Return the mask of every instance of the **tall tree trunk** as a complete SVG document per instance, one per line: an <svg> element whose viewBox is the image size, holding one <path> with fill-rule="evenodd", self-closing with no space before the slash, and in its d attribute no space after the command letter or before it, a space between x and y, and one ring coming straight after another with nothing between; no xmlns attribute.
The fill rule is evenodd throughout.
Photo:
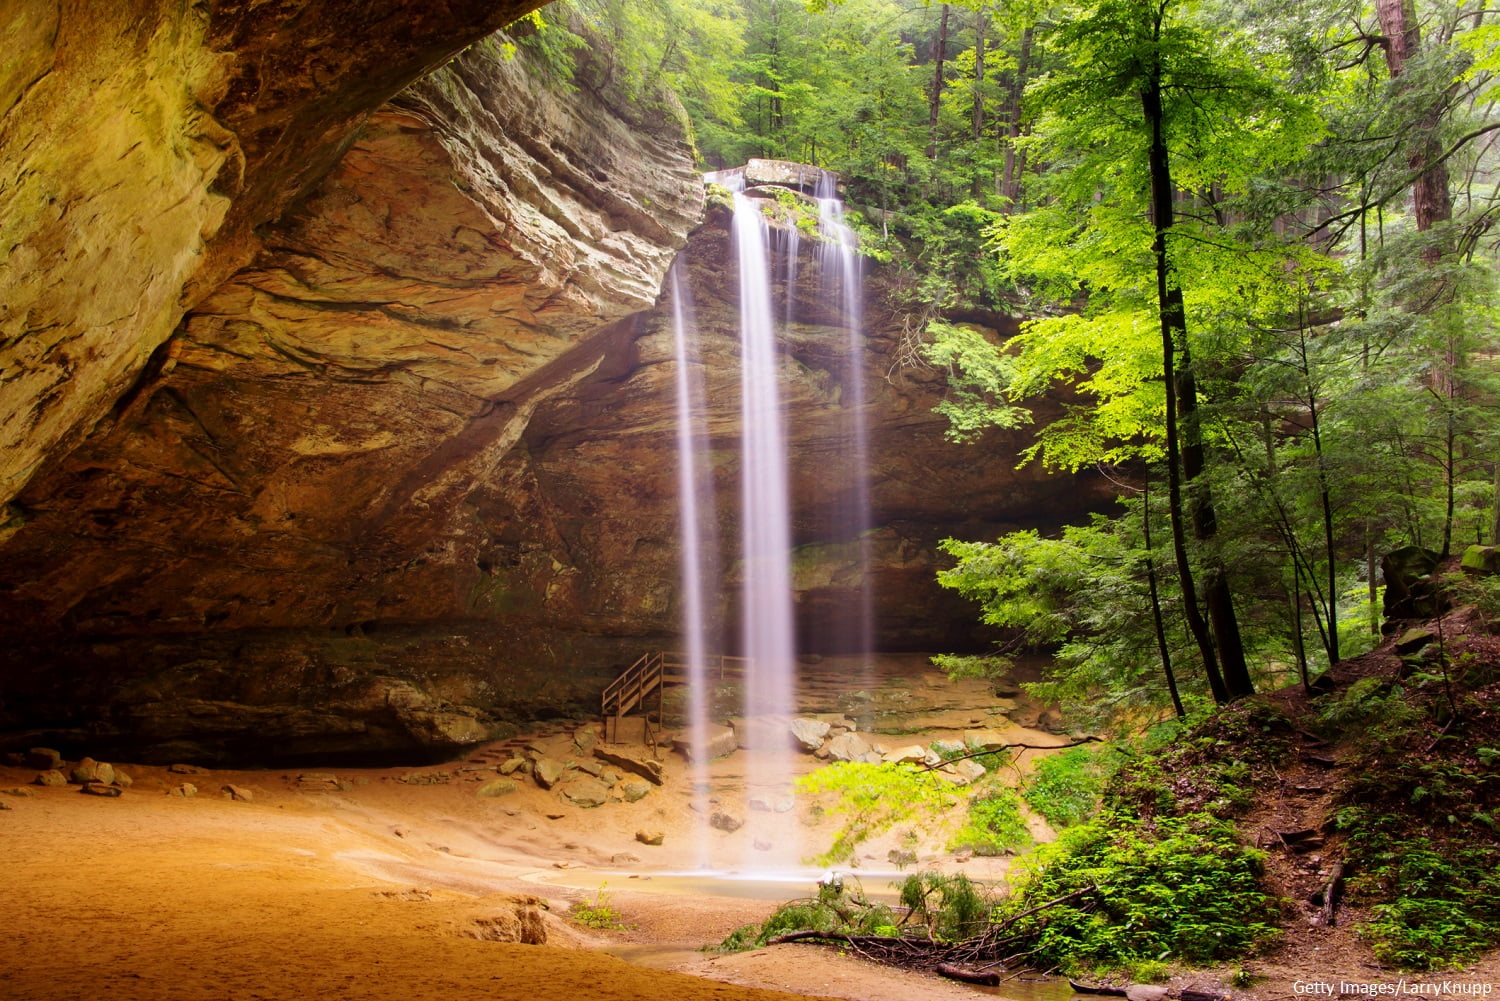
<svg viewBox="0 0 1500 1001"><path fill-rule="evenodd" d="M1442 151L1439 137L1442 102L1436 103L1414 123L1412 132L1416 142L1408 156L1408 165L1417 175L1413 188L1413 208L1417 231L1426 232L1436 224L1452 218L1452 205L1447 169L1441 158ZM1421 47L1420 27L1412 0L1376 0L1376 14L1384 38L1382 43L1388 70L1393 80L1401 78L1409 60L1417 55ZM1434 264L1442 257L1445 248L1435 243L1424 251L1423 258Z"/></svg>
<svg viewBox="0 0 1500 1001"><path fill-rule="evenodd" d="M1028 25L1022 32L1016 68L1006 103L1006 130L1003 171L999 193L1005 200L1005 212L1010 213L1018 210L1021 200L1021 189L1020 176L1024 169L1024 154L1017 152L1016 143L1021 134L1022 97L1026 85L1033 41L1033 28Z"/></svg>
<svg viewBox="0 0 1500 1001"><path fill-rule="evenodd" d="M1219 705L1231 701L1220 666L1212 634L1199 608L1196 585L1187 550L1183 496L1183 457L1179 437L1179 404L1182 388L1175 361L1180 334L1185 332L1185 313L1180 289L1172 284L1166 237L1172 222L1173 190L1163 132L1163 111L1159 76L1151 78L1141 100L1151 132L1150 161L1154 238L1153 246L1156 268L1166 404L1166 433L1169 506L1173 545L1188 626L1200 650L1212 695Z"/></svg>
<svg viewBox="0 0 1500 1001"><path fill-rule="evenodd" d="M950 11L949 4L941 4L941 11L939 33L935 59L935 67L929 102L929 131L930 135L928 151L929 160L937 157L937 143L940 105L943 85L943 73L945 61Z"/></svg>
<svg viewBox="0 0 1500 1001"><path fill-rule="evenodd" d="M1203 478L1204 452L1198 415L1196 385L1187 335L1184 296L1173 274L1167 251L1167 236L1175 220L1175 195L1164 132L1164 111L1159 63L1151 74L1140 97L1151 136L1148 154L1159 311L1163 345L1164 377L1166 381L1169 482L1174 517L1174 542L1184 578L1184 599L1190 599L1191 572L1186 563L1186 546L1178 520L1183 515L1182 483L1187 484L1187 510L1196 538L1210 550L1205 575L1204 599L1211 636L1203 632L1195 604L1190 604L1190 625L1202 651L1216 699L1231 700L1254 694L1226 574L1219 558L1211 552L1218 528L1210 488ZM1181 462L1181 483L1174 466ZM1159 41L1160 21L1155 26Z"/></svg>
<svg viewBox="0 0 1500 1001"><path fill-rule="evenodd" d="M985 23L988 16L987 11L982 7L975 11L975 56L974 89L972 111L972 136L977 154L978 147L983 135L984 117L985 49ZM971 187L971 193L976 199L981 196L986 185L976 162Z"/></svg>
<svg viewBox="0 0 1500 1001"><path fill-rule="evenodd" d="M1185 711L1181 699L1173 667L1163 619L1151 535L1149 473L1147 474L1142 500L1143 533L1146 552L1146 567L1149 597L1157 646L1174 711L1179 718L1185 718Z"/></svg>

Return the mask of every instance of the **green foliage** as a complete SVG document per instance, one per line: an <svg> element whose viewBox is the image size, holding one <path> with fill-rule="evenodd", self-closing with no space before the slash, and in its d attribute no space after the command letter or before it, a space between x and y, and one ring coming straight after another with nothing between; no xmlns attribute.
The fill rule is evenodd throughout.
<svg viewBox="0 0 1500 1001"><path fill-rule="evenodd" d="M1260 887L1263 855L1241 844L1231 824L1203 814L1143 821L1109 810L1092 821L1069 830L1026 862L1026 874L1000 915L1016 914L1074 891L1084 891L1075 901L1052 906L1017 921L1013 930L1037 937L1030 961L1040 966L1117 968L1170 958L1200 964L1244 955L1266 944L1275 935L1276 901Z"/></svg>
<svg viewBox="0 0 1500 1001"><path fill-rule="evenodd" d="M924 872L908 876L899 887L901 904L909 909L909 920L925 927L928 938L937 941L959 941L975 937L983 933L999 902L992 894L961 873L949 875L935 872Z"/></svg>
<svg viewBox="0 0 1500 1001"><path fill-rule="evenodd" d="M719 947L720 951L739 951L763 946L775 936L796 931L813 931L832 934L897 936L897 917L889 906L869 901L857 884L850 888L841 877L831 881L820 883L815 897L783 903L763 924L743 926L730 934Z"/></svg>
<svg viewBox="0 0 1500 1001"><path fill-rule="evenodd" d="M1392 734L1407 730L1421 717L1421 712L1405 699L1402 687L1378 677L1365 677L1357 680L1341 693L1333 694L1322 699L1317 718L1318 731L1332 737L1350 736L1370 747L1384 746Z"/></svg>
<svg viewBox="0 0 1500 1001"><path fill-rule="evenodd" d="M1293 753L1291 720L1280 710L1259 698L1246 698L1179 730L1170 743L1119 768L1105 787L1104 802L1107 808L1124 810L1143 817L1206 812L1223 818L1239 814L1252 803L1255 790L1275 777Z"/></svg>
<svg viewBox="0 0 1500 1001"><path fill-rule="evenodd" d="M826 814L842 818L843 823L828 850L811 860L814 865L827 866L851 860L858 845L875 835L914 818L939 814L955 805L950 785L930 773L905 764L841 762L817 770L797 780L797 789L802 794L823 799L822 806Z"/></svg>
<svg viewBox="0 0 1500 1001"><path fill-rule="evenodd" d="M1357 894L1377 900L1360 932L1370 943L1378 959L1404 969L1434 969L1466 962L1500 943L1500 853L1490 832L1486 841L1436 840L1426 832L1412 830L1410 820L1356 807L1339 814L1340 827L1350 833L1350 849L1361 862L1361 872L1352 887Z"/></svg>
<svg viewBox="0 0 1500 1001"><path fill-rule="evenodd" d="M969 850L980 856L997 856L1016 852L1031 844L1031 837L1020 812L1020 799L1010 788L992 787L971 798L969 802L966 824L950 839L949 850Z"/></svg>
<svg viewBox="0 0 1500 1001"><path fill-rule="evenodd" d="M1091 817L1099 805L1104 786L1118 764L1117 753L1108 747L1083 745L1039 758L1021 792L1027 804L1057 830L1082 823Z"/></svg>
<svg viewBox="0 0 1500 1001"><path fill-rule="evenodd" d="M568 914L572 920L587 927L600 930L624 930L629 928L619 911L610 902L605 883L601 883L591 901L575 902L570 908Z"/></svg>

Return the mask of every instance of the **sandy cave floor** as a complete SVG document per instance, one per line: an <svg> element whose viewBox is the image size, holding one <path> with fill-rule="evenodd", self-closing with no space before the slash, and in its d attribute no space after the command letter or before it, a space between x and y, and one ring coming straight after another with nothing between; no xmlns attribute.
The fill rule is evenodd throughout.
<svg viewBox="0 0 1500 1001"><path fill-rule="evenodd" d="M486 799L475 792L526 739L478 750L466 760L420 769L336 769L342 789L300 781L296 770L172 774L164 767L124 765L135 785L114 800L30 785L35 770L0 767L0 847L3 860L0 998L9 1001L213 999L518 999L766 999L808 995L878 1001L954 1001L999 995L1017 1001L1065 1001L1065 988L1019 982L989 991L896 970L816 947L789 945L726 956L699 951L742 925L761 920L782 900L812 892L818 872L795 861L826 846L834 828L800 804L792 814L739 810L747 824L733 833L709 830L691 806L694 775L680 756L665 755L665 784L639 801L583 810L523 779L511 795ZM870 737L890 749L984 725L1026 742L1056 746L1068 738L1014 725L980 686L952 688L940 677L911 674L898 694L909 706L906 733ZM1347 927L1332 937L1293 932L1282 951L1246 965L1265 979L1236 999L1293 999L1297 982L1395 982L1398 977L1373 968ZM916 848L922 865L998 881L1006 860L959 859L944 851L944 831L911 838L899 829L863 847L857 873L871 893L888 893L897 874L884 858L891 847ZM731 809L744 802L758 762L750 751L715 761L707 778L714 798ZM629 927L605 932L583 928L563 917L572 903L593 900L600 885ZM770 865L784 881L771 884L685 877L706 855L715 870ZM510 936L526 913L545 933L545 946L485 940L493 927ZM1466 971L1421 979L1500 983L1500 962L1493 956ZM528 738L561 754L572 742L572 728ZM818 766L815 758L789 751L780 758L800 773ZM251 802L230 800L221 790L231 784L251 790ZM661 847L637 843L638 830L662 831ZM1201 971L1173 984L1215 983L1215 971ZM428 772L447 778L430 786L403 781ZM185 780L200 790L192 799L169 794Z"/></svg>
<svg viewBox="0 0 1500 1001"><path fill-rule="evenodd" d="M709 830L691 806L693 773L679 755L667 754L665 785L639 801L583 810L523 779L514 793L492 800L475 792L523 740L477 750L468 760L428 768L230 771L181 776L162 767L122 765L135 782L119 799L81 795L78 788L30 786L35 770L0 767L1 794L0 838L5 860L5 934L0 935L0 997L17 1001L205 999L398 998L412 1001L463 996L515 999L752 999L812 995L880 1001L973 999L975 989L795 944L724 957L699 951L738 927L764 919L781 899L813 893L818 873L795 860L827 846L832 826L809 827L807 813L740 812L747 824L733 834ZM983 686L955 690L931 673L902 683L894 698L907 705L908 734L870 737L890 749L983 725L1039 743L1060 744L1067 738L1017 727L995 711ZM709 778L715 799L736 809L758 767L755 753L742 751L713 763ZM685 887L675 873L695 869L705 852L716 870L771 865L786 882L766 887L736 882ZM583 928L563 918L571 903L592 900L600 884L629 927L606 933ZM488 923L514 927L516 913L542 900L545 946L483 940ZM865 851L866 889L889 893L892 835ZM955 865L938 836L919 847L926 865ZM975 859L963 863L976 878L999 878L1004 861ZM327 792L299 775L333 770L344 788ZM531 737L563 754L572 740L569 730ZM777 757L801 773L821 763L791 750ZM448 781L425 786L401 780L424 772L445 773ZM662 846L640 845L634 835L643 828L665 833ZM226 784L250 789L250 803L227 798ZM199 789L192 799L170 794L186 780Z"/></svg>

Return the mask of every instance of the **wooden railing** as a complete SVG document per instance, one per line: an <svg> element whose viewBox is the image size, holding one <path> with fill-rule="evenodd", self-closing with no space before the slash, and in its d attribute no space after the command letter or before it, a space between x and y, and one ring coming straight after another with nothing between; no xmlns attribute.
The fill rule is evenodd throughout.
<svg viewBox="0 0 1500 1001"><path fill-rule="evenodd" d="M617 742L621 719L639 708L643 715L646 742L654 747L656 730L660 727L662 716L662 696L666 687L688 683L690 665L686 655L678 652L653 651L643 655L601 693L601 719L604 725L604 739L610 742ZM744 658L724 655L714 655L706 660L710 673L716 673L719 681L742 675L749 662ZM646 702L652 694L656 695L656 720L654 726Z"/></svg>

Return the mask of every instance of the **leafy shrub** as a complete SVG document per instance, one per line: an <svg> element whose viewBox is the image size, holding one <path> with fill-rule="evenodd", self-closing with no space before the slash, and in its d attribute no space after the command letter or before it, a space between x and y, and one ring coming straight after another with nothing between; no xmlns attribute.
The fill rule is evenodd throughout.
<svg viewBox="0 0 1500 1001"><path fill-rule="evenodd" d="M900 887L900 901L909 911L909 920L925 925L929 938L940 941L958 941L982 934L995 909L996 901L980 886L963 874L945 875L934 871L909 875Z"/></svg>
<svg viewBox="0 0 1500 1001"><path fill-rule="evenodd" d="M1207 962L1245 954L1275 935L1276 902L1259 885L1264 855L1239 843L1231 824L1204 814L1146 822L1110 811L1065 832L1056 843L1038 850L1020 887L1000 915L1017 914L1075 891L1084 891L1076 900L1050 906L1017 920L1011 931L1035 935L1036 949L1029 960L1037 965L1076 969L1083 965L1114 968L1130 967L1147 960L1177 959L1189 962Z"/></svg>
<svg viewBox="0 0 1500 1001"><path fill-rule="evenodd" d="M1026 847L1031 843L1031 838L1021 814L1019 797L1009 788L992 788L970 799L966 825L954 835L949 846L951 850L967 849L981 856L997 856Z"/></svg>
<svg viewBox="0 0 1500 1001"><path fill-rule="evenodd" d="M623 930L630 927L623 922L621 913L609 902L606 884L601 883L592 901L574 903L569 910L569 917L578 923L591 928L602 930Z"/></svg>
<svg viewBox="0 0 1500 1001"><path fill-rule="evenodd" d="M939 815L955 803L950 787L932 773L903 764L839 763L816 770L798 780L796 789L806 795L831 797L831 801L821 805L827 814L842 817L845 824L836 834L828 851L812 859L813 864L828 866L852 859L858 845L869 838L913 817Z"/></svg>
<svg viewBox="0 0 1500 1001"><path fill-rule="evenodd" d="M1022 793L1028 805L1056 829L1076 825L1088 819L1097 809L1104 784L1114 768L1113 753L1106 748L1098 750L1085 745L1040 758L1036 763L1031 778L1023 788Z"/></svg>
<svg viewBox="0 0 1500 1001"><path fill-rule="evenodd" d="M1407 729L1421 717L1421 711L1406 701L1402 687L1391 684L1379 677L1365 677L1357 680L1343 692L1325 699L1319 711L1316 725L1322 734L1333 737L1354 733L1366 744L1383 744L1394 734Z"/></svg>
<svg viewBox="0 0 1500 1001"><path fill-rule="evenodd" d="M748 925L737 929L720 944L719 951L737 951L760 947L776 936L797 931L812 931L830 934L897 936L897 918L889 906L869 901L859 889L848 891L843 881L833 883L820 883L816 897L783 903L762 925Z"/></svg>
<svg viewBox="0 0 1500 1001"><path fill-rule="evenodd" d="M1353 894L1378 902L1369 908L1370 919L1358 929L1379 959L1405 969L1433 969L1465 962L1500 942L1500 845L1477 829L1493 822L1469 800L1463 808L1454 804L1477 790L1455 788L1445 779L1429 775L1411 791L1420 794L1412 805L1438 822L1429 827L1413 823L1410 818L1355 806L1341 809L1335 817L1340 828L1349 832L1350 856L1358 861L1360 875L1350 883Z"/></svg>

